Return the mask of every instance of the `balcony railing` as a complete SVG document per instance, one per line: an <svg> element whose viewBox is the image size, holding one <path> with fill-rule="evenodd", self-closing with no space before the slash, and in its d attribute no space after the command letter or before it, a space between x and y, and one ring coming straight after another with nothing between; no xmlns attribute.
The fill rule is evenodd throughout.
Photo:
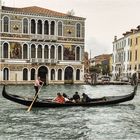
<svg viewBox="0 0 140 140"><path fill-rule="evenodd" d="M36 35L32 34L30 37L31 41L32 40L42 41L40 40L45 41L57 41L58 37L57 39L57 36L53 35L44 35L36 34L38 35L34 34Z"/></svg>

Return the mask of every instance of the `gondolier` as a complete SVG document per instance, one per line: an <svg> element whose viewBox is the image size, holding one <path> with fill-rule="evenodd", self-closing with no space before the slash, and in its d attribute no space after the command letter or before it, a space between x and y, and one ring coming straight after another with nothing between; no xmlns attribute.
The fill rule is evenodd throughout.
<svg viewBox="0 0 140 140"><path fill-rule="evenodd" d="M37 94L40 87L43 83L40 79L40 77L37 77L37 78L34 83L35 93L35 97L36 95ZM37 97L38 99L38 96Z"/></svg>

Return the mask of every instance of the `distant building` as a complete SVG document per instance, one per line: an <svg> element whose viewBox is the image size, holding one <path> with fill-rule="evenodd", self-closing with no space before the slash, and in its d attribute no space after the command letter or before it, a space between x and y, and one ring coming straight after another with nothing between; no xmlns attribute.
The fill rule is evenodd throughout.
<svg viewBox="0 0 140 140"><path fill-rule="evenodd" d="M95 57L90 59L90 63L91 65L97 65L98 64L106 63L106 62L109 63L110 57L111 57L111 54L101 54L101 55L96 56ZM108 61L108 62L107 61Z"/></svg>
<svg viewBox="0 0 140 140"><path fill-rule="evenodd" d="M127 33L123 33L123 37L118 39L117 38L117 37L114 38L113 47L113 70L112 75L113 73L114 78L118 78L118 79L124 76L131 77L131 76L135 70L136 71L139 79L140 79L140 26L138 26L137 29L130 29L132 30L125 32Z"/></svg>
<svg viewBox="0 0 140 140"><path fill-rule="evenodd" d="M107 74L110 74L112 69L112 54L100 54L102 55L95 56L95 57L90 59L90 67L95 66L99 65L97 66L102 67L101 69L101 71L103 67L101 66L106 66L108 68L108 72L110 72Z"/></svg>
<svg viewBox="0 0 140 140"><path fill-rule="evenodd" d="M1 38L0 43L0 79L1 83L5 82L10 83L32 83L38 75L43 81L48 84L55 83L63 84L68 83L84 83L84 66L83 61L84 57L85 39L85 18L79 17L74 16L53 11L48 9L43 8L34 6L21 8L7 7L0 5L0 10L1 14L0 21L1 25L0 30L0 34Z"/></svg>

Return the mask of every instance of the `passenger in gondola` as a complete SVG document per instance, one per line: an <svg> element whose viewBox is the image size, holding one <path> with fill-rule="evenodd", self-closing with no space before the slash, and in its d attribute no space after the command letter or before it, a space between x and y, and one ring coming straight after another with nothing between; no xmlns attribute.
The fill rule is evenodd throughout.
<svg viewBox="0 0 140 140"><path fill-rule="evenodd" d="M90 102L92 100L87 94L83 93L82 96L82 102Z"/></svg>
<svg viewBox="0 0 140 140"><path fill-rule="evenodd" d="M62 93L57 93L57 97L56 97L52 100L57 103L65 103L65 98L60 94Z"/></svg>
<svg viewBox="0 0 140 140"><path fill-rule="evenodd" d="M77 103L80 102L80 96L77 91L76 93L75 91L75 93L72 98L73 102Z"/></svg>
<svg viewBox="0 0 140 140"><path fill-rule="evenodd" d="M34 83L35 95L36 96L37 92L38 94L39 89L43 83L40 79L40 77L37 77L37 78ZM37 97L38 99L38 96Z"/></svg>
<svg viewBox="0 0 140 140"><path fill-rule="evenodd" d="M64 93L63 94L63 98L64 96L65 102L66 102L70 101L68 95Z"/></svg>

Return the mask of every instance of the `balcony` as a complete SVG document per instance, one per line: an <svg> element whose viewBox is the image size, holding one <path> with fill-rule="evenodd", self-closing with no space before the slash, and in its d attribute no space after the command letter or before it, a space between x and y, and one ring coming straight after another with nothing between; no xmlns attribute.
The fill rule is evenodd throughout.
<svg viewBox="0 0 140 140"><path fill-rule="evenodd" d="M31 58L30 61L32 63L46 64L56 64L57 62L57 60L55 59L49 59L35 58Z"/></svg>
<svg viewBox="0 0 140 140"><path fill-rule="evenodd" d="M52 35L45 35L39 34L35 35L37 34L33 34L30 36L30 40L35 41L41 41L52 42L56 42L58 38L56 37L58 36Z"/></svg>

